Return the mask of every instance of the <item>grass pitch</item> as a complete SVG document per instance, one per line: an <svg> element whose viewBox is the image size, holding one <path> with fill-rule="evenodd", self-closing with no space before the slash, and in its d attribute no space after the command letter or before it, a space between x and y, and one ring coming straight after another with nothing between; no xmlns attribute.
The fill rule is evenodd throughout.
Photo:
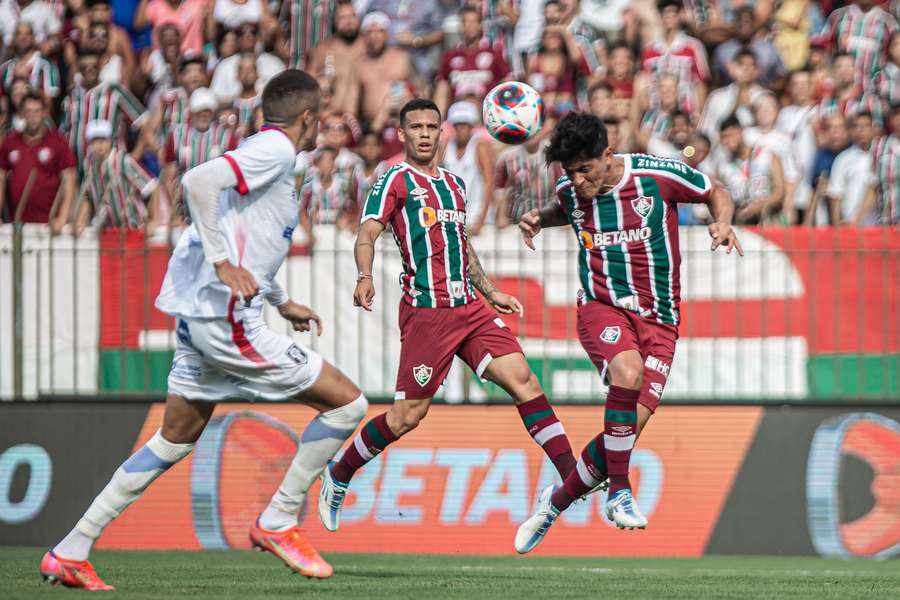
<svg viewBox="0 0 900 600"><path fill-rule="evenodd" d="M564 598L645 599L763 598L862 599L900 598L900 562L772 557L714 557L698 559L647 558L637 559L607 558L498 557L348 554L326 555L335 568L335 577L321 582L290 573L273 555L254 552L156 552L98 551L91 557L102 578L117 587L114 599L164 599L175 598L208 599L292 598L402 599L462 598L466 600L538 598L548 600ZM37 568L44 549L0 547L0 598L11 599L83 597L85 593L41 584Z"/></svg>

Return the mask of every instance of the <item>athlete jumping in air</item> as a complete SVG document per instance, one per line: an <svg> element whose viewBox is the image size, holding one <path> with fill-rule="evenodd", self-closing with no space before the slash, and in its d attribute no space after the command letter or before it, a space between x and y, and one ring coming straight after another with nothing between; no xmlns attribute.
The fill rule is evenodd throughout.
<svg viewBox="0 0 900 600"><path fill-rule="evenodd" d="M630 455L636 439L659 404L670 369L678 335L680 288L677 202L702 202L708 205L715 222L709 226L713 251L720 246L744 254L731 225L733 213L731 198L721 185L681 162L638 154L614 155L607 144L606 129L599 119L589 114L570 113L559 124L544 155L548 164L558 160L566 174L557 182L557 202L523 215L519 226L527 245L534 250L533 239L542 228L571 225L579 241L578 263L581 285L577 314L579 339L598 370L611 383L606 401L604 430L583 449L575 472L564 480L563 486L549 486L541 493L538 508L519 528L514 542L518 553L530 552L541 540L557 517L576 499L609 477L606 514L619 528L644 528L647 522L634 499L628 477Z"/></svg>
<svg viewBox="0 0 900 600"><path fill-rule="evenodd" d="M166 408L161 429L117 470L72 531L41 559L40 571L45 579L69 586L97 590L113 590L96 573L88 558L92 545L106 527L159 476L190 453L213 412L216 401L232 398L276 401L294 398L320 411L301 435L298 450L277 492L250 531L252 544L275 554L291 568L308 577L328 578L333 570L309 544L297 523L297 515L310 485L367 413L367 401L356 385L316 353L267 328L262 318L263 298L299 331L309 331L314 322L322 333L319 317L311 310L292 301L273 279L289 251L292 230L298 223L299 207L294 187L294 168L296 152L313 148L319 121L319 90L316 81L303 71L288 70L271 79L262 93L262 109L267 125L236 149L186 172L182 181L193 222L174 249L156 307L177 319L177 346L168 380Z"/></svg>
<svg viewBox="0 0 900 600"><path fill-rule="evenodd" d="M324 470L318 508L323 525L332 532L338 528L343 502L354 472L403 435L414 429L425 416L431 400L446 376L454 356L458 355L480 376L497 384L512 396L528 432L551 459L564 480L572 472L576 463L567 436L536 379L528 366L520 346L502 319L475 296L476 288L493 308L504 314L523 313L519 300L496 289L487 277L465 232L466 191L461 177L434 165L441 123L440 111L431 101L416 98L401 108L399 136L404 145L405 161L391 168L373 187L366 202L355 249L359 274L353 303L371 312L375 291L372 274L376 240L390 223L405 266L399 280L403 289L399 318L402 345L394 403L389 411L369 420L339 460Z"/></svg>

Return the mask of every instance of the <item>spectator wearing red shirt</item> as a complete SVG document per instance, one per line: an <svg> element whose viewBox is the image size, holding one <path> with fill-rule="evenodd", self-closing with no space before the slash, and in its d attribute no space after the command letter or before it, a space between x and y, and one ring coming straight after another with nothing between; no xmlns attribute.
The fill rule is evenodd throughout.
<svg viewBox="0 0 900 600"><path fill-rule="evenodd" d="M473 97L480 102L492 88L508 76L510 71L502 50L498 45L492 45L484 36L481 9L472 5L466 5L460 10L462 40L457 46L444 52L441 59L434 99L442 114L445 114L450 104L464 98Z"/></svg>
<svg viewBox="0 0 900 600"><path fill-rule="evenodd" d="M23 131L13 131L4 141L0 149L0 213L8 196L10 217L14 219L23 199L26 205L22 208L21 221L28 223L48 223L54 235L58 234L67 223L75 192L75 158L65 138L57 131L47 126L47 110L45 98L38 92L30 91L25 96L21 104L25 126ZM61 197L58 208L53 209L61 188Z"/></svg>

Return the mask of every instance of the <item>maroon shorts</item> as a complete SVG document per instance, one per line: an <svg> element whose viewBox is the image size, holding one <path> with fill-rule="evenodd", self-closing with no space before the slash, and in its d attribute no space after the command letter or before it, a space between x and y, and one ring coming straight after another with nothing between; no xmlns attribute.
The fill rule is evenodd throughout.
<svg viewBox="0 0 900 600"><path fill-rule="evenodd" d="M477 299L463 306L448 308L415 308L404 302L400 302L399 323L401 334L401 354L396 386L395 399L417 399L432 398L446 377L454 356L458 355L480 377L493 358L522 351L518 341L497 313Z"/></svg>
<svg viewBox="0 0 900 600"><path fill-rule="evenodd" d="M672 364L678 332L676 327L652 321L626 310L595 301L591 301L578 306L578 332L581 343L604 379L608 364L619 353L628 350L637 350L644 361L644 377L638 401L652 412L658 407Z"/></svg>

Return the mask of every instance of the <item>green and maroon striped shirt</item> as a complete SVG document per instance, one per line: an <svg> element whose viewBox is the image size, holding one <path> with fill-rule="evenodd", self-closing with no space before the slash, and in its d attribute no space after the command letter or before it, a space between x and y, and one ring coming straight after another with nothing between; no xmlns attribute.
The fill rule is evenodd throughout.
<svg viewBox="0 0 900 600"><path fill-rule="evenodd" d="M127 134L129 127L138 127L147 117L145 108L132 93L118 83L101 83L88 90L79 86L74 88L65 98L63 104L63 116L59 131L68 138L70 147L79 162L83 161L87 152L86 126L91 120L105 120L111 122L113 134L120 147L125 148Z"/></svg>
<svg viewBox="0 0 900 600"><path fill-rule="evenodd" d="M476 299L475 293L468 276L467 238L465 226L466 194L463 179L441 167L436 178L423 173L403 162L389 169L372 187L363 209L362 220L374 219L386 226L391 225L403 264L403 271L400 276L400 284L404 293L403 300L414 307L452 307L464 305Z"/></svg>
<svg viewBox="0 0 900 600"><path fill-rule="evenodd" d="M150 176L144 168L122 149L113 148L105 159L99 161L90 156L87 160L86 174L82 186L82 194L93 204L94 210L93 225L104 228L124 227L130 229L140 229L145 224L148 212L145 201L156 188L157 180Z"/></svg>
<svg viewBox="0 0 900 600"><path fill-rule="evenodd" d="M213 123L206 131L202 132L186 124L180 124L175 126L167 139L165 149L165 163L170 164L175 163L179 174L221 155L237 146L237 137L231 129L218 123Z"/></svg>
<svg viewBox="0 0 900 600"><path fill-rule="evenodd" d="M834 10L828 17L822 32L812 42L831 47L837 52L849 53L854 57L856 66L856 82L864 91L875 88L876 78L884 67L888 53L888 47L891 37L900 27L895 17L876 5L864 13L856 3Z"/></svg>
<svg viewBox="0 0 900 600"><path fill-rule="evenodd" d="M680 262L677 203L682 202L705 202L713 189L709 177L679 161L638 154L616 155L624 161L625 169L621 180L610 191L588 199L578 197L571 181L565 175L557 182L557 200L579 239L578 266L582 288L580 302L597 301L628 310L661 323L677 326L679 322L680 282Z"/></svg>

